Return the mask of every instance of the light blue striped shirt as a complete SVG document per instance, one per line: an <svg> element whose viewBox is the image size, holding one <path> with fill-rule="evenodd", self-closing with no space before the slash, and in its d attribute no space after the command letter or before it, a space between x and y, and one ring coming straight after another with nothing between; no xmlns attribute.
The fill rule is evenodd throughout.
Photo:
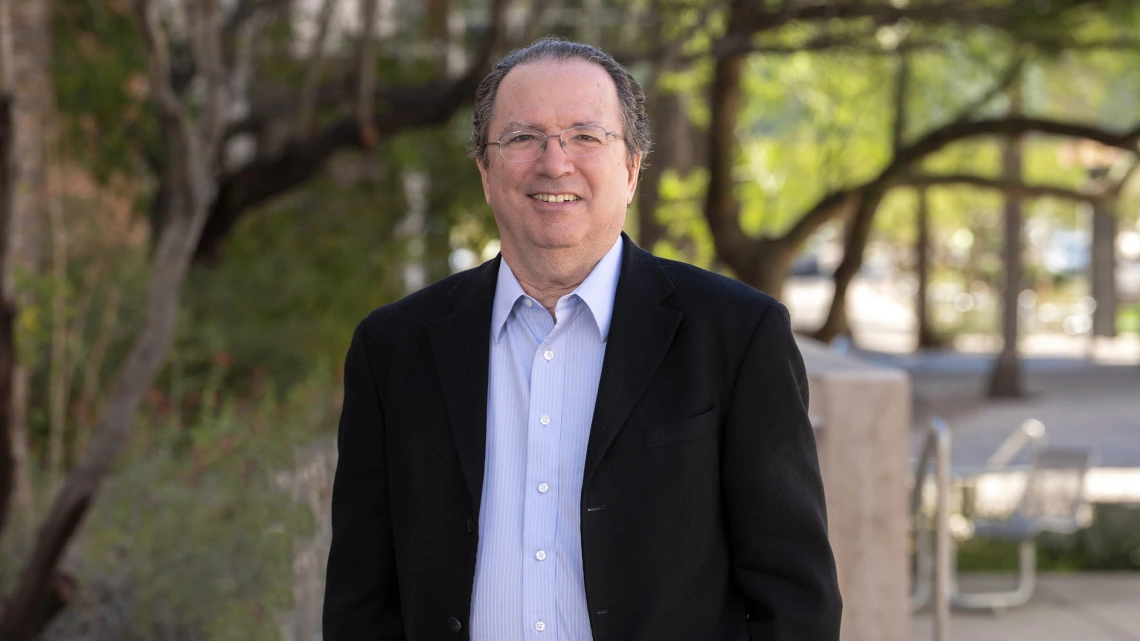
<svg viewBox="0 0 1140 641"><path fill-rule="evenodd" d="M592 636L583 580L580 527L580 506L586 451L620 268L622 241L620 237L577 289L557 301L554 320L538 301L526 295L505 260L500 265L492 313L485 469L479 523L479 540L471 612L471 641L588 641Z"/></svg>

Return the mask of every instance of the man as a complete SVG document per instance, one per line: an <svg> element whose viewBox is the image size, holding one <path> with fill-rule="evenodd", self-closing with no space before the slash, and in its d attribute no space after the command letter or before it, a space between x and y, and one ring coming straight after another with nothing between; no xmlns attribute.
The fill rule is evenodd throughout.
<svg viewBox="0 0 1140 641"><path fill-rule="evenodd" d="M544 39L501 60L477 90L472 151L501 236L501 256L373 312L358 326L347 354L324 614L324 641L469 639L479 641L835 641L839 635L840 604L812 429L806 414L807 380L783 305L731 279L655 257L637 247L621 231L650 142L642 89L626 70L596 48Z"/></svg>

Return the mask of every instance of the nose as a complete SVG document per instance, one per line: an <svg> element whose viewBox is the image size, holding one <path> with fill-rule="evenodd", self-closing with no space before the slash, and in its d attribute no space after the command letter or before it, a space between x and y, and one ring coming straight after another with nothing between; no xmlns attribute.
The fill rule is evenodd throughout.
<svg viewBox="0 0 1140 641"><path fill-rule="evenodd" d="M556 178L573 172L575 167L573 160L563 147L559 136L549 136L546 142L546 148L542 154L534 163L534 168L537 174Z"/></svg>

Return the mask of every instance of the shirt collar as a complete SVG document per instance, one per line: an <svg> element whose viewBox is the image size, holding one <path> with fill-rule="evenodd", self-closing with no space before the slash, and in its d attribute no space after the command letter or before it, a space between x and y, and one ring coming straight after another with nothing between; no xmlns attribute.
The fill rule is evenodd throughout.
<svg viewBox="0 0 1140 641"><path fill-rule="evenodd" d="M602 258L586 278L570 295L576 295L586 304L594 319L603 342L607 340L612 317L615 296L620 271L623 240L620 234L613 246ZM508 319L520 297L527 297L505 259L501 263L497 278L492 314L492 337L497 342Z"/></svg>
<svg viewBox="0 0 1140 641"><path fill-rule="evenodd" d="M502 258L498 273L492 312L492 337L495 342L499 340L503 328L517 301L526 295L506 260Z"/></svg>

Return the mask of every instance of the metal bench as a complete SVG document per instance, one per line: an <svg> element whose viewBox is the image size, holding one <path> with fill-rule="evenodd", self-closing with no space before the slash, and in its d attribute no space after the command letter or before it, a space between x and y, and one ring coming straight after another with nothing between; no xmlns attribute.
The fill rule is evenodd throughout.
<svg viewBox="0 0 1140 641"><path fill-rule="evenodd" d="M1024 482L1014 509L1002 517L971 518L964 531L970 538L1018 542L1018 577L1016 585L1009 591L966 593L960 589L957 579L956 544L952 549L950 598L953 605L960 608L1002 611L1025 604L1034 593L1036 578L1036 538L1043 532L1070 534L1081 528L1081 514L1086 504L1084 493L1085 476L1090 465L1090 453L1084 450L1046 446L1045 426L1039 421L1031 419L1024 422L998 449L988 462L988 473L1024 474ZM1027 447L1031 448L1029 466L1020 469L1008 466L1011 460Z"/></svg>

